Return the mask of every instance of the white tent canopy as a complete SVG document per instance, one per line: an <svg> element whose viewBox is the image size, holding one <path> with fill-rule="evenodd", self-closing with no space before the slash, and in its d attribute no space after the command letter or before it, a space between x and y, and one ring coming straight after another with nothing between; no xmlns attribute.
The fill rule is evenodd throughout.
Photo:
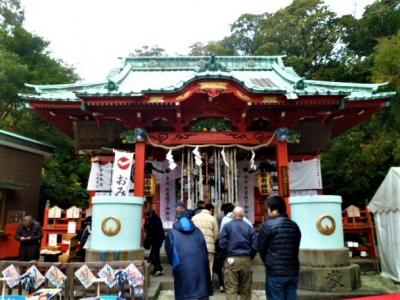
<svg viewBox="0 0 400 300"><path fill-rule="evenodd" d="M391 167L388 173L370 202L368 208L374 215L377 232L379 253L382 267L382 276L392 279L400 283L400 167Z"/></svg>

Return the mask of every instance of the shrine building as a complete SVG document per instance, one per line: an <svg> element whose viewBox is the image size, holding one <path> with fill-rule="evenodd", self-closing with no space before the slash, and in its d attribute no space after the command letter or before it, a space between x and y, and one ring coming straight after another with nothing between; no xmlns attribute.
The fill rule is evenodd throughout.
<svg viewBox="0 0 400 300"><path fill-rule="evenodd" d="M311 195L323 193L319 154L327 150L332 139L371 117L375 113L388 106L393 93L379 91L384 84L363 84L309 80L300 76L290 67L283 65L284 56L201 56L195 57L127 57L119 68L113 70L101 82L51 85L26 85L32 88L32 93L21 95L41 117L75 140L76 151L92 157L92 172L88 187L91 195L107 195L110 190L111 165L113 160L113 149L135 152L135 165L132 174L132 192L137 196L146 196L146 206L158 210L164 222L174 222L176 200L183 200L193 209L198 201L212 202L218 209L223 203L229 202L242 205L252 223L262 222L264 217L264 201L266 196L278 193L287 200L290 195Z"/></svg>

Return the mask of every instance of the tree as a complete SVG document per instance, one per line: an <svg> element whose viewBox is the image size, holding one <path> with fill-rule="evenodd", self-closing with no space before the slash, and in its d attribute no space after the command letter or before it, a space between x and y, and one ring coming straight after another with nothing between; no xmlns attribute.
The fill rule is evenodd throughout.
<svg viewBox="0 0 400 300"><path fill-rule="evenodd" d="M133 56L166 56L165 49L164 49L156 45L152 46L152 47L145 45L141 48L135 49L133 53L130 54Z"/></svg>
<svg viewBox="0 0 400 300"><path fill-rule="evenodd" d="M76 81L78 78L71 67L65 65L62 61L51 58L48 53L48 42L39 37L28 32L23 27L15 27L8 31L0 26L0 56L2 59L0 62L0 81L2 85L0 92L0 126L7 127L13 127L19 120L19 116L23 113L26 102L16 94L27 90L23 83L46 84ZM11 113L12 117L8 118Z"/></svg>
<svg viewBox="0 0 400 300"><path fill-rule="evenodd" d="M381 112L373 117L367 122L358 126L347 133L336 138L332 144L329 151L322 155L322 170L325 194L338 194L342 196L344 200L344 206L355 204L363 207L368 203L386 174L388 169L392 166L400 164L400 132L393 129L393 117L391 109Z"/></svg>
<svg viewBox="0 0 400 300"><path fill-rule="evenodd" d="M73 141L43 120L27 106L26 102L17 95L28 90L23 83L46 84L66 83L76 81L78 77L70 66L65 65L62 61L50 57L48 49L49 43L42 38L29 32L22 27L24 14L19 2L15 0L0 0L0 127L20 134L52 144L56 147L54 155L50 156L44 164L43 175L43 183L40 196L43 204L48 198L54 204L58 204L62 207L68 207L74 204L81 206L87 203L88 195L85 187L87 181L90 164L87 158L75 155Z"/></svg>
<svg viewBox="0 0 400 300"><path fill-rule="evenodd" d="M387 81L391 83L400 92L400 29L395 36L382 38L377 46L375 55L374 56L374 63L373 67L374 79L379 82L383 82Z"/></svg>
<svg viewBox="0 0 400 300"><path fill-rule="evenodd" d="M322 156L322 163L325 189L326 193L337 193L343 196L345 200L345 205L352 204L365 205L371 198L391 166L398 166L400 162L400 109L399 96L391 101L391 107L380 112L367 122L353 129L346 134L335 139L329 151ZM395 88L400 92L400 30L395 36L379 38L379 43L368 59L371 66L368 71L372 73L373 79L378 82L388 81L390 90ZM359 53L369 53L363 51Z"/></svg>
<svg viewBox="0 0 400 300"><path fill-rule="evenodd" d="M268 16L261 22L261 26L255 39L255 49L254 53L258 55L279 55L283 54L287 55L287 64L293 66L298 73L311 78L315 72L325 69L331 61L336 61L341 58L340 35L340 29L338 25L335 13L329 10L327 6L320 0L294 0L289 6L282 9L273 14Z"/></svg>
<svg viewBox="0 0 400 300"><path fill-rule="evenodd" d="M400 28L400 0L377 0L366 8L362 18L358 20L351 16L343 16L340 21L345 27L343 37L343 41L347 44L349 49L353 50L357 55L364 56L368 56L372 54L380 38L393 36Z"/></svg>
<svg viewBox="0 0 400 300"><path fill-rule="evenodd" d="M208 55L220 55L225 56L234 55L236 54L234 49L232 37L226 37L219 41L211 41L207 43L206 47Z"/></svg>
<svg viewBox="0 0 400 300"><path fill-rule="evenodd" d="M230 37L225 37L225 38L219 41L210 41L206 43L208 44L204 44L200 42L196 42L189 46L190 51L189 51L188 55L193 56L199 56L222 55L233 55L236 53L235 52L233 44L233 39Z"/></svg>
<svg viewBox="0 0 400 300"><path fill-rule="evenodd" d="M271 16L271 14L265 13L260 15L250 14L244 14L239 17L231 26L231 38L233 42L233 46L236 52L245 55L250 55L254 53L256 49L255 38L260 32L260 26L262 22Z"/></svg>
<svg viewBox="0 0 400 300"><path fill-rule="evenodd" d="M8 29L14 27L21 27L24 20L24 12L21 6L21 4L19 0L0 0L0 27Z"/></svg>
<svg viewBox="0 0 400 300"><path fill-rule="evenodd" d="M205 45L201 42L196 42L192 44L189 47L190 50L188 54L190 56L204 56L208 55L207 52L206 45Z"/></svg>

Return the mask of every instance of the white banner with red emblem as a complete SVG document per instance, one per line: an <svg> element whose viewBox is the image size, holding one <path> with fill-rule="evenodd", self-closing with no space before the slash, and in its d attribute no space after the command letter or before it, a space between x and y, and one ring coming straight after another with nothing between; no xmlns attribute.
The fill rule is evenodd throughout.
<svg viewBox="0 0 400 300"><path fill-rule="evenodd" d="M130 178L131 174L132 167L133 161L133 153L119 151L115 151L115 154L113 168L113 172L111 190L111 196L128 196L131 182Z"/></svg>

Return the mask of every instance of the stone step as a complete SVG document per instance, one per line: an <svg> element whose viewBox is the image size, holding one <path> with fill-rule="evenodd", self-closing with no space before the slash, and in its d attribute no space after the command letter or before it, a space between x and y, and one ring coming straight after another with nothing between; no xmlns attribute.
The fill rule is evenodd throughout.
<svg viewBox="0 0 400 300"><path fill-rule="evenodd" d="M370 275L379 274L380 272L380 266L379 261L378 259L368 258L352 258L351 261L352 264L356 264L360 266L360 270L363 275Z"/></svg>
<svg viewBox="0 0 400 300"><path fill-rule="evenodd" d="M333 293L335 292L327 293L315 292L300 290L298 290L298 300L337 300L350 297L364 297L378 295L383 293L375 291L359 290L354 292L340 293ZM161 300L173 300L175 299L173 290L162 290L156 299ZM267 299L264 290L252 290L252 300ZM216 291L213 296L210 297L210 300L219 300L226 299L226 294Z"/></svg>
<svg viewBox="0 0 400 300"><path fill-rule="evenodd" d="M302 300L325 300L323 299L332 300L341 299L345 297L358 297L387 294L395 292L400 290L399 286L395 285L391 281L377 275L373 276L370 275L366 276L362 276L362 286L359 290L352 292L339 293L331 292L328 293L302 290L298 290L299 299ZM156 277L151 276L148 297L150 300L160 299L160 295L162 291L170 291L164 294L167 297L172 293L174 286L171 267L167 264L163 265L165 271L164 276ZM252 290L261 292L258 294L256 293L253 299L265 299L265 297L262 293L265 287L265 273L264 266L256 264L252 266L253 276ZM215 273L213 283L216 294L212 299L225 299L225 295L219 292L218 280ZM260 294L262 298L257 298ZM164 299L170 299L170 298L161 298Z"/></svg>

